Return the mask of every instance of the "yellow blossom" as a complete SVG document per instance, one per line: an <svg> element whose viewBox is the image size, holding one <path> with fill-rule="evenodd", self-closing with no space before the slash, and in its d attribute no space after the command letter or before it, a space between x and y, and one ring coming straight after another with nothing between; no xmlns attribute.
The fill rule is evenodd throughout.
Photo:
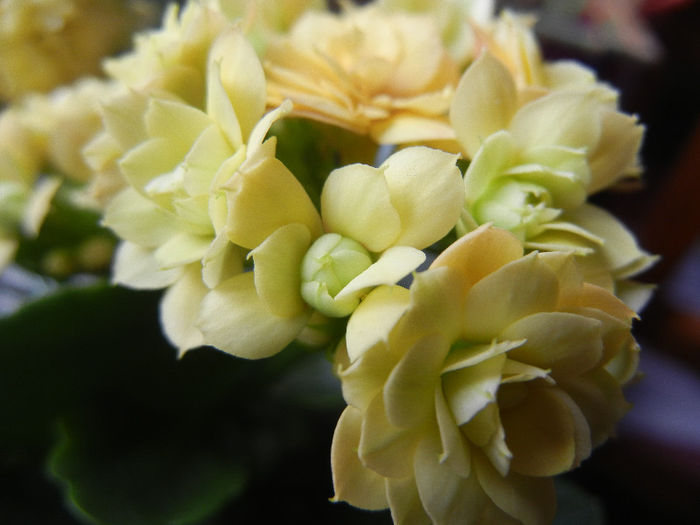
<svg viewBox="0 0 700 525"><path fill-rule="evenodd" d="M198 108L204 108L206 96L206 73L210 48L213 42L231 22L218 6L216 0L193 0L185 3L182 9L175 3L169 4L164 14L161 26L155 29L136 34L132 50L127 54L106 60L104 66L109 76L134 89L152 91L165 91L174 94Z"/></svg>
<svg viewBox="0 0 700 525"><path fill-rule="evenodd" d="M269 41L276 36L285 33L302 14L309 10L320 11L326 8L326 2L322 0L217 0L220 8L230 20L241 19L244 31L258 53L263 55Z"/></svg>
<svg viewBox="0 0 700 525"><path fill-rule="evenodd" d="M0 204L3 210L0 216L0 228L3 246L0 261L0 270L11 261L21 237L37 237L54 197L64 178L83 184L89 178L90 172L81 155L82 147L100 127L98 100L116 87L111 83L94 79L85 79L73 85L61 87L48 94L33 94L7 108L0 115ZM79 189L72 194L83 205L91 206L92 202L84 197Z"/></svg>
<svg viewBox="0 0 700 525"><path fill-rule="evenodd" d="M395 286L376 287L361 303L349 320L345 343L338 348L337 364L347 406L336 427L331 451L335 498L369 510L390 507L395 523L430 523L445 525L524 523L528 525L549 524L554 514L554 493L551 477L574 468L614 431L614 426L628 408L620 387L636 374L638 347L629 330L634 313L606 290L584 282L571 256L560 252L524 255L521 243L509 232L485 225L459 239L435 260L429 270L417 274L410 290Z"/></svg>
<svg viewBox="0 0 700 525"><path fill-rule="evenodd" d="M124 152L117 164L128 186L112 199L106 211L104 222L124 240L118 249L114 269L114 281L138 288L168 288L161 305L161 320L166 334L181 352L205 343L195 323L201 300L208 291L226 279L243 271L243 252L228 240L226 224L228 211L224 187L239 174L255 174L263 179L273 176L280 162L274 159L275 141L264 139L271 124L289 109L280 108L263 116L265 108L265 82L262 67L254 51L238 28L230 27L217 38L209 51L207 67L207 90L205 110L198 109L167 93L151 94L133 91L112 101L104 111L105 128L113 144Z"/></svg>
<svg viewBox="0 0 700 525"><path fill-rule="evenodd" d="M426 14L420 14L388 11L379 6L354 7L347 4L340 14L307 11L292 27L286 37L271 40L265 56L265 66L268 79L268 102L274 105L289 97L295 104L294 114L333 124L361 134L368 134L379 143L401 143L453 138L452 132L446 122L446 113L456 80L457 68L446 49L435 20Z"/></svg>
<svg viewBox="0 0 700 525"><path fill-rule="evenodd" d="M452 103L450 117L463 152L472 160L464 176L466 195L465 207L459 228L462 234L488 222L513 232L529 249L552 250L572 250L585 257L586 273L591 281L613 289L615 280L625 279L649 267L655 259L639 248L632 234L612 215L586 202L588 195L612 185L624 176L638 173L637 158L643 131L636 118L617 111L609 90L571 87L556 90L519 106L516 84L507 68L486 52L463 75Z"/></svg>
<svg viewBox="0 0 700 525"><path fill-rule="evenodd" d="M248 250L253 261L253 271L234 276L213 289L203 300L199 323L206 342L232 354L248 358L263 358L280 351L301 333L314 310L331 317L344 317L351 313L363 295L378 285L395 283L420 265L426 257L421 250L444 237L457 222L464 196L456 156L424 147L410 147L393 154L378 169L361 163L337 168L328 176L321 195L321 214L316 211L303 187L279 161L268 159L271 169L237 173L225 186L228 202L227 234L230 241Z"/></svg>
<svg viewBox="0 0 700 525"><path fill-rule="evenodd" d="M14 100L32 91L46 92L62 84L66 84L83 75L99 73L102 58L120 50L128 41L131 31L151 16L143 3L112 0L1 0L0 5L0 100Z"/></svg>
<svg viewBox="0 0 700 525"><path fill-rule="evenodd" d="M434 19L440 29L443 41L453 59L460 68L464 67L475 58L479 51L480 40L475 29L490 24L493 18L494 6L494 0L378 0L377 3L388 10L423 13Z"/></svg>

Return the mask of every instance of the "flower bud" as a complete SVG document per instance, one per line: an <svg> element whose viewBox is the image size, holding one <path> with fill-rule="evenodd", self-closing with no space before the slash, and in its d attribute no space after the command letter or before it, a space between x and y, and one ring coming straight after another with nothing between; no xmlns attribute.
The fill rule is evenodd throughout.
<svg viewBox="0 0 700 525"><path fill-rule="evenodd" d="M336 233L328 233L318 238L311 246L305 255L302 264L301 275L302 279L301 294L305 301L323 314L333 317L343 317L350 314L359 303L359 293L350 295L340 300L336 300L335 296L351 281L370 266L372 262L369 253L360 243Z"/></svg>

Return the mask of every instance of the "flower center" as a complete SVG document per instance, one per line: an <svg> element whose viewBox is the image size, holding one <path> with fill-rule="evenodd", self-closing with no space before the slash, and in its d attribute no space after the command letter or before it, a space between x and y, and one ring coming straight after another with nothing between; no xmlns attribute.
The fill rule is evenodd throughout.
<svg viewBox="0 0 700 525"><path fill-rule="evenodd" d="M328 233L318 238L311 246L303 258L301 270L301 295L307 303L325 315L333 317L343 317L350 314L359 303L359 293L353 294L336 299L337 294L349 283L372 264L372 260L368 251L359 243L351 239L335 233Z"/></svg>

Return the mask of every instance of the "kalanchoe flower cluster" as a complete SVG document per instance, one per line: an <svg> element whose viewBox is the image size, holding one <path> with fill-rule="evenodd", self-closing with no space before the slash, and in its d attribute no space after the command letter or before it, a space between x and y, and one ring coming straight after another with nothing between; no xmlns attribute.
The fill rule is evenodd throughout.
<svg viewBox="0 0 700 525"><path fill-rule="evenodd" d="M63 170L78 172L104 210L103 221L121 240L113 262L113 281L133 288L162 289L161 319L164 333L181 353L206 344L249 360L268 357L296 342L331 350L347 407L338 423L331 448L335 499L366 509L389 509L396 524L547 524L554 515L552 477L576 467L609 436L628 407L621 388L636 375L638 347L629 329L649 290L628 280L654 263L618 219L588 202L588 197L642 171L638 155L644 127L619 109L616 91L578 63L544 61L529 19L507 11L495 16L490 0L377 0L361 7L345 2L334 12L320 2L270 2L266 0L194 0L167 8L162 27L136 35L132 52L105 62L111 88L102 95L99 126L71 146L58 142ZM12 167L19 181L30 180L36 159L27 146L47 140L13 111L0 118L0 174ZM2 187L1 202L16 203L15 195ZM3 206L3 217L19 207Z"/></svg>

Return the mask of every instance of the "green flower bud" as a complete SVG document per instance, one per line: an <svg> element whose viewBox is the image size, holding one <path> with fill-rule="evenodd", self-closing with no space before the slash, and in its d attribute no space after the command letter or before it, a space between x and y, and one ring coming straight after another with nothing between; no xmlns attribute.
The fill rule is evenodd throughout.
<svg viewBox="0 0 700 525"><path fill-rule="evenodd" d="M331 317L343 317L350 314L359 303L360 293L350 295L338 300L334 298L347 284L364 271L373 263L369 253L360 243L336 233L328 233L318 238L311 246L303 258L301 270L301 294L306 302L320 312Z"/></svg>

